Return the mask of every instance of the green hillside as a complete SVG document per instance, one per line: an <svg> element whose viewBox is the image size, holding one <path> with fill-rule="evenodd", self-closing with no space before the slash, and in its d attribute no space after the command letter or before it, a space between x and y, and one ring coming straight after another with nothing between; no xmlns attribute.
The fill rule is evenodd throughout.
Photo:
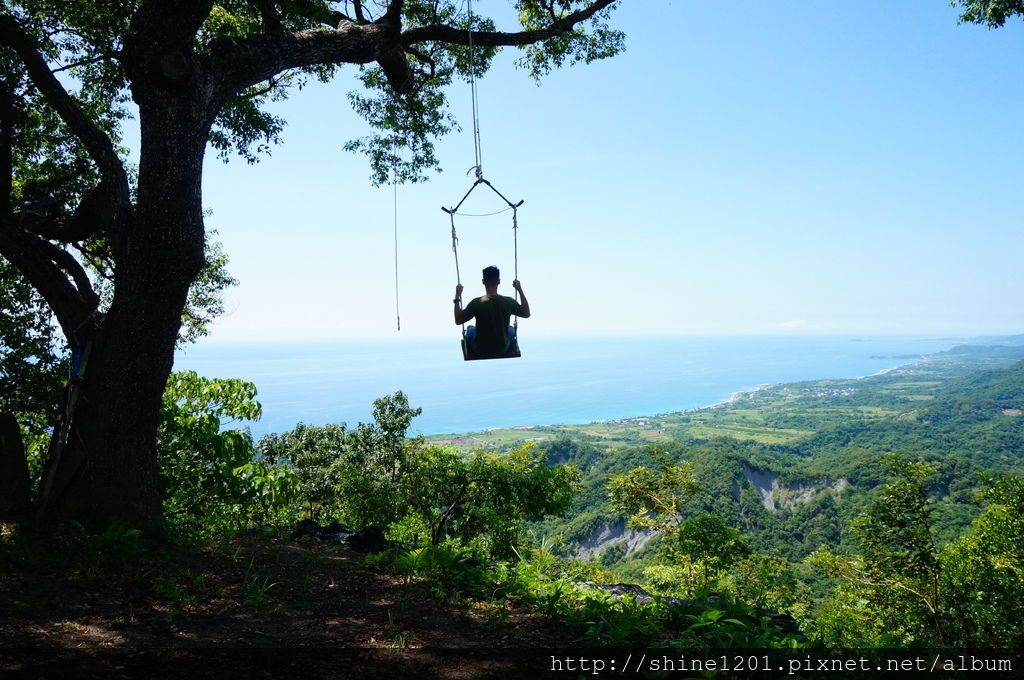
<svg viewBox="0 0 1024 680"><path fill-rule="evenodd" d="M286 647L329 642L381 647L479 644L486 646L651 646L675 649L950 646L975 648L1024 644L1017 621L1024 615L1024 347L969 345L864 379L811 381L764 387L707 409L612 422L496 431L427 439L404 436L417 413L401 392L375 401L373 424L308 426L253 442L246 432L218 428L221 414L244 418L258 409L251 384L181 373L168 386L160 438L169 527L181 543L154 543L134 528L68 526L53 534L0 524L0 609L10 612L0 631L18 644L78 646L96 640L159 646L188 638L220 644L251 639L255 625L264 643ZM61 592L42 588L56 574ZM126 600L137 614L122 614Z"/></svg>
<svg viewBox="0 0 1024 680"><path fill-rule="evenodd" d="M983 346L968 345L930 356L896 369L861 379L808 381L769 386L736 395L727 403L691 411L589 424L507 429L429 438L467 451L534 443L548 453L550 463L572 463L583 471L582 489L569 516L533 524L534 535L554 544L560 554L601 562L626 578L640 579L642 570L656 560L656 542L625 528L625 518L611 509L605 487L612 475L652 464L651 446L694 464L699 492L685 505L684 516L713 512L748 535L753 549L800 561L823 544L845 546L850 539L847 527L885 479L884 453L937 462L938 471L929 482L935 501L936 534L942 545L958 537L980 511L973 501L981 471L1024 471L1024 347L1011 345Z"/></svg>

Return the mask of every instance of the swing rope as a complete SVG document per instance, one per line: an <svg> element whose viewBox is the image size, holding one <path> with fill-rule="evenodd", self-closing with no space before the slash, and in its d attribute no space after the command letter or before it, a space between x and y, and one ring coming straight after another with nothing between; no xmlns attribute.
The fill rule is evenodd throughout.
<svg viewBox="0 0 1024 680"><path fill-rule="evenodd" d="M456 212L462 201L454 208L450 209L442 206L442 210L449 214L451 227L452 248L455 262L457 284L461 285L461 279L458 254L458 238L454 218L457 213L463 216L488 216L498 214L512 210L514 257L514 280L518 280L518 208L523 204L522 200L514 204L510 202L488 182L481 178L475 183L473 188L480 183L484 183L491 187L501 198L505 200L509 207L488 215L468 215ZM515 316L513 327L518 329L518 316ZM518 289L515 293L516 301L520 299ZM465 324L462 324L463 334L465 333ZM469 196L468 192L463 201Z"/></svg>
<svg viewBox="0 0 1024 680"><path fill-rule="evenodd" d="M482 163L481 140L479 120L479 112L475 72L476 71L475 50L473 39L473 27L474 19L472 7L472 0L467 0L468 43L469 51L469 65L473 123L473 134L475 157L475 171L478 182L483 179Z"/></svg>
<svg viewBox="0 0 1024 680"><path fill-rule="evenodd" d="M398 205L397 182L397 175L393 181L393 203L394 225L394 249L395 271L395 301L397 330L401 331L400 320L399 295L399 272L398 249Z"/></svg>
<svg viewBox="0 0 1024 680"><path fill-rule="evenodd" d="M511 209L513 214L514 249L515 267L515 278L518 279L517 233L518 229L517 209L524 203L523 199L516 203L510 201L488 181L482 177L478 178L455 207L449 208L442 206L442 210L450 215L452 247L455 258L457 281L461 286L457 248L458 240L454 217L457 213L462 216L477 217L485 217L503 213ZM506 203L508 207L493 213L477 215L458 213L459 208L479 184L485 184Z"/></svg>
<svg viewBox="0 0 1024 680"><path fill-rule="evenodd" d="M449 213L451 222L452 249L454 254L457 280L457 284L461 286L461 280L459 268L458 254L457 247L458 239L455 226L454 218L455 212L453 211ZM466 325L463 321L461 325L463 338L465 338L466 330Z"/></svg>
<svg viewBox="0 0 1024 680"><path fill-rule="evenodd" d="M464 213L460 212L455 214L465 217L488 217L498 215L507 212L513 208L507 206L506 208L496 211L488 213Z"/></svg>
<svg viewBox="0 0 1024 680"><path fill-rule="evenodd" d="M451 224L452 249L455 257L455 262L457 278L457 284L461 285L461 281L459 269L458 254L457 247L458 239L455 226L454 218L455 212L451 211L449 212ZM442 209L447 211L443 206Z"/></svg>
<svg viewBox="0 0 1024 680"><path fill-rule="evenodd" d="M471 168L475 171L476 180L457 204L451 208L442 206L442 210L449 214L451 227L452 248L455 261L457 284L461 286L461 279L458 255L458 239L454 218L456 214L468 217L488 217L512 210L514 250L514 277L518 281L518 222L517 211L524 201L513 203L484 178L482 168L481 136L480 132L478 99L475 74L476 68L473 34L474 15L472 9L472 0L467 0L468 45L469 49L469 78L471 89L475 167ZM507 207L492 213L482 214L459 213L458 210L480 184L484 184L506 203ZM515 316L514 328L518 330L518 316ZM465 339L466 326L463 322L462 333ZM519 292L515 291L516 301L520 299Z"/></svg>
<svg viewBox="0 0 1024 680"><path fill-rule="evenodd" d="M518 231L517 206L513 206L513 229L514 251L514 280L518 280L518 252L517 235ZM518 330L518 316L515 316L513 325L516 330ZM514 293L516 301L519 302L520 298L519 291L515 289Z"/></svg>

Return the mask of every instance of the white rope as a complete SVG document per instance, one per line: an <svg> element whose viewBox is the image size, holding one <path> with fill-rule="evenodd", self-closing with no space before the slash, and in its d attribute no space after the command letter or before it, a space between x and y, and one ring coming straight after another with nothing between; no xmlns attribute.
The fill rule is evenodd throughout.
<svg viewBox="0 0 1024 680"><path fill-rule="evenodd" d="M495 212L479 214L456 212L451 214L458 215L464 217L487 217L501 214L513 209L512 207L508 207L501 210Z"/></svg>
<svg viewBox="0 0 1024 680"><path fill-rule="evenodd" d="M395 300L397 331L401 330L400 322L399 299L399 272L398 249L398 210L397 187L397 176L393 181L393 203L394 225L394 250L395 272Z"/></svg>
<svg viewBox="0 0 1024 680"><path fill-rule="evenodd" d="M468 25L470 73L470 78L472 105L474 149L475 153L476 175L478 179L483 178L482 163L481 140L479 121L479 113L475 74L476 67L475 58L475 50L473 40L473 23L472 0L467 0Z"/></svg>

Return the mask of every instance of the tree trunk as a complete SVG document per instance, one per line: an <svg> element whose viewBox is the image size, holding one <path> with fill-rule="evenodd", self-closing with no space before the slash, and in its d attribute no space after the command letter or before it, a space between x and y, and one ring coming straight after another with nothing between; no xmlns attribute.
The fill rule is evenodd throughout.
<svg viewBox="0 0 1024 680"><path fill-rule="evenodd" d="M181 311L146 303L146 297L137 299L150 309L110 312L96 331L77 404L72 413L67 444L59 452L52 485L44 490L47 514L60 519L72 519L95 525L120 522L136 527L152 528L160 524L161 496L158 484L155 434L158 426L162 391L171 367L175 337L168 342L165 334L150 333L142 319L152 321L155 315L173 316Z"/></svg>
<svg viewBox="0 0 1024 680"><path fill-rule="evenodd" d="M115 295L108 313L97 321L67 444L58 467L60 472L46 508L55 516L98 524L118 522L141 528L158 528L162 523L162 491L159 486L156 440L163 392L173 365L174 350L189 289L204 262L204 235L200 190L202 162L208 125L197 125L191 108L168 106L165 99L160 106L140 106L143 143L135 214L131 224L115 237Z"/></svg>
<svg viewBox="0 0 1024 680"><path fill-rule="evenodd" d="M30 478L19 425L13 414L0 412L0 520L22 520L29 510Z"/></svg>

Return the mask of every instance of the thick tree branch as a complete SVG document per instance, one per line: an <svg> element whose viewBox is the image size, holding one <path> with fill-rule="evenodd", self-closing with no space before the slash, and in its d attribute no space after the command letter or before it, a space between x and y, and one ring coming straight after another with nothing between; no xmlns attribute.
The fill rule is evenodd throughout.
<svg viewBox="0 0 1024 680"><path fill-rule="evenodd" d="M85 240L99 232L105 226L109 226L115 218L114 206L111 201L111 194L107 185L101 182L98 186L88 189L82 196L79 203L71 217L67 220L56 218L50 215L31 212L15 213L21 227L26 230L50 240L60 241L66 243L75 243Z"/></svg>
<svg viewBox="0 0 1024 680"><path fill-rule="evenodd" d="M502 32L472 31L472 41L474 45L490 47L528 45L558 36L570 31L579 23L587 20L603 9L613 4L617 0L597 0L589 6L560 18L544 28L511 33ZM401 42L406 47L423 42L434 41L463 45L470 45L469 30L444 25L434 24L410 29L402 33Z"/></svg>
<svg viewBox="0 0 1024 680"><path fill-rule="evenodd" d="M278 31L282 29L281 21L274 4L273 0L255 0L260 12L264 30L268 32Z"/></svg>
<svg viewBox="0 0 1024 680"><path fill-rule="evenodd" d="M387 57L388 52L400 48L396 29L378 24L360 24L344 19L335 30L307 30L290 33L266 34L242 38L229 38L212 42L205 54L210 59L214 72L214 82L218 84L224 99L254 84L264 81L285 70L322 64L339 63L365 64Z"/></svg>
<svg viewBox="0 0 1024 680"><path fill-rule="evenodd" d="M362 23L367 21L363 8L361 0L353 0L353 7L355 16L357 21Z"/></svg>
<svg viewBox="0 0 1024 680"><path fill-rule="evenodd" d="M115 151L111 141L85 114L49 69L48 65L33 43L32 39L13 16L0 16L0 43L9 47L17 53L34 85L83 145L97 166L101 175L113 191L118 203L127 206L129 198L129 185L126 171Z"/></svg>
<svg viewBox="0 0 1024 680"><path fill-rule="evenodd" d="M388 20L392 10L401 11L401 0L393 0L386 15L380 20L371 24L357 23L343 17L335 30L310 30L225 40L212 43L208 51L213 61L220 61L221 74L217 79L221 84L224 98L284 70L328 63L379 63L393 88L398 92L407 92L413 85L412 74L405 57L405 49L422 42L439 41L463 45L469 45L469 31L446 25L432 25L414 28L399 34L400 24ZM562 17L545 28L514 33L494 32L473 32L473 44L485 46L506 46L527 45L566 33L601 10L613 4L617 0L597 0L585 8Z"/></svg>
<svg viewBox="0 0 1024 680"><path fill-rule="evenodd" d="M414 85L413 73L405 57L405 51L400 46L396 46L378 58L377 62L380 66L393 90L398 93L406 93L412 90Z"/></svg>
<svg viewBox="0 0 1024 680"><path fill-rule="evenodd" d="M144 0L132 17L122 51L122 62L134 85L144 82L165 84L170 83L185 83L196 74L196 60L193 47L195 37L212 10L214 0Z"/></svg>
<svg viewBox="0 0 1024 680"><path fill-rule="evenodd" d="M90 310L94 310L99 305L99 298L93 289L90 279L81 265L71 254L59 247L46 241L42 241L40 245L40 251L46 253L54 264L73 279L78 295Z"/></svg>
<svg viewBox="0 0 1024 680"><path fill-rule="evenodd" d="M214 4L214 0L144 0L132 20L130 31L135 36L146 36L149 41L161 48L173 44L189 44L209 16Z"/></svg>
<svg viewBox="0 0 1024 680"><path fill-rule="evenodd" d="M395 92L402 93L408 92L414 87L413 73L406 60L405 51L396 41L395 44L391 45L377 60L390 85ZM404 6L404 0L391 0L385 13L376 23L394 30L396 36L401 34L402 20L402 13Z"/></svg>
<svg viewBox="0 0 1024 680"><path fill-rule="evenodd" d="M398 27L400 28L401 22L401 16L404 6L404 0L391 0L391 1L385 14L378 22Z"/></svg>
<svg viewBox="0 0 1024 680"><path fill-rule="evenodd" d="M71 255L46 240L28 233L5 219L0 225L0 253L17 268L45 299L53 311L67 338L71 341L76 330L86 318L96 310L99 301L84 270ZM72 284L67 275L71 276L77 286Z"/></svg>

